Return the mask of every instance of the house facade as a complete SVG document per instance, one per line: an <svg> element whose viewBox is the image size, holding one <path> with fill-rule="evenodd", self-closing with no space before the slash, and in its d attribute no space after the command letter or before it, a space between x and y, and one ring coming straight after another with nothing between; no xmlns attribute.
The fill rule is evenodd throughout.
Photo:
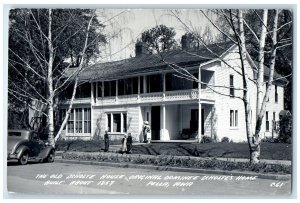
<svg viewBox="0 0 300 203"><path fill-rule="evenodd" d="M194 50L173 50L158 56L145 53L142 47L136 45L136 57L114 62L97 64L81 72L80 79L83 84L78 87L77 93L70 116L62 136L66 139L88 139L103 138L104 132L108 131L111 139L120 139L126 134L130 133L135 141L143 142L143 121L148 121L151 127L151 142L181 140L199 141L204 135L219 140L226 137L235 142L247 141L246 133L244 105L241 99L243 94L241 73L239 57L236 46L229 43L210 45L209 49L222 58L218 58L205 48ZM276 74L273 84L262 128L263 134L268 137L273 135L273 121L279 120L279 112L284 109L283 98L285 81L281 80L280 75ZM253 129L255 122L256 88L254 83L250 83L251 104ZM69 103L68 96L60 105L62 115L64 114ZM256 72L247 64L248 73L251 79L255 77ZM267 72L267 66L264 71Z"/></svg>

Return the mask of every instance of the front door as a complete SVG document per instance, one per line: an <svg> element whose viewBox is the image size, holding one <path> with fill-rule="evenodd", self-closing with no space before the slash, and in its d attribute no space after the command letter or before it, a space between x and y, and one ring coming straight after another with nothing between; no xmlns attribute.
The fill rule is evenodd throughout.
<svg viewBox="0 0 300 203"><path fill-rule="evenodd" d="M191 113L190 128L191 133L195 133L198 129L198 124L199 124L198 120L199 118L198 111L199 113L198 109L191 109ZM205 112L203 107L201 110L201 134L204 135L204 124L205 118L204 114Z"/></svg>
<svg viewBox="0 0 300 203"><path fill-rule="evenodd" d="M154 140L159 140L160 138L160 106L152 106L151 109L151 139Z"/></svg>
<svg viewBox="0 0 300 203"><path fill-rule="evenodd" d="M191 116L190 125L190 129L191 133L195 133L198 129L198 117L199 119L198 113L198 109L191 109Z"/></svg>

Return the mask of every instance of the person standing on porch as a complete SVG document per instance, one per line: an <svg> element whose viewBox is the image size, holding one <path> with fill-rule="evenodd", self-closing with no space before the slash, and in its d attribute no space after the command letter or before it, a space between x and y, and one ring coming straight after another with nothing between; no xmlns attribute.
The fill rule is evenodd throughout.
<svg viewBox="0 0 300 203"><path fill-rule="evenodd" d="M144 137L144 142L150 143L151 135L151 129L148 121L144 121L143 133Z"/></svg>
<svg viewBox="0 0 300 203"><path fill-rule="evenodd" d="M105 147L104 152L108 152L109 150L109 138L108 131L105 131L104 137L104 141Z"/></svg>

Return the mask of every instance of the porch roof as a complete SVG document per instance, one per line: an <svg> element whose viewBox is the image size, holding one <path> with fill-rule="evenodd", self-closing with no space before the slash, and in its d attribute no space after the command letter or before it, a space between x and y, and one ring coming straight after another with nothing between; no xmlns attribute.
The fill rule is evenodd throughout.
<svg viewBox="0 0 300 203"><path fill-rule="evenodd" d="M85 69L79 76L80 80L86 81L105 80L109 80L132 75L141 74L171 69L173 69L165 64L167 63L179 65L183 67L188 67L200 65L200 63L206 62L217 58L216 55L220 56L233 46L233 42L224 42L226 43L213 44L208 46L209 49L217 55L212 54L208 49L204 47L199 49L190 50L186 50L178 49L169 51L161 54L161 56L152 54L143 54L140 56L129 58L123 60L104 63L95 64ZM72 69L66 74L71 74L76 69ZM164 60L163 62L162 57Z"/></svg>

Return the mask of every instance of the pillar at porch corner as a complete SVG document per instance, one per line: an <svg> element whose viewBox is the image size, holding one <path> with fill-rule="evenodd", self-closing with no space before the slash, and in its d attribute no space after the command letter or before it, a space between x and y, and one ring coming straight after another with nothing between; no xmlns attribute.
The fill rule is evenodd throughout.
<svg viewBox="0 0 300 203"><path fill-rule="evenodd" d="M168 130L166 128L166 107L164 103L161 107L162 115L162 126L160 132L160 140L166 141L171 139L170 138Z"/></svg>

